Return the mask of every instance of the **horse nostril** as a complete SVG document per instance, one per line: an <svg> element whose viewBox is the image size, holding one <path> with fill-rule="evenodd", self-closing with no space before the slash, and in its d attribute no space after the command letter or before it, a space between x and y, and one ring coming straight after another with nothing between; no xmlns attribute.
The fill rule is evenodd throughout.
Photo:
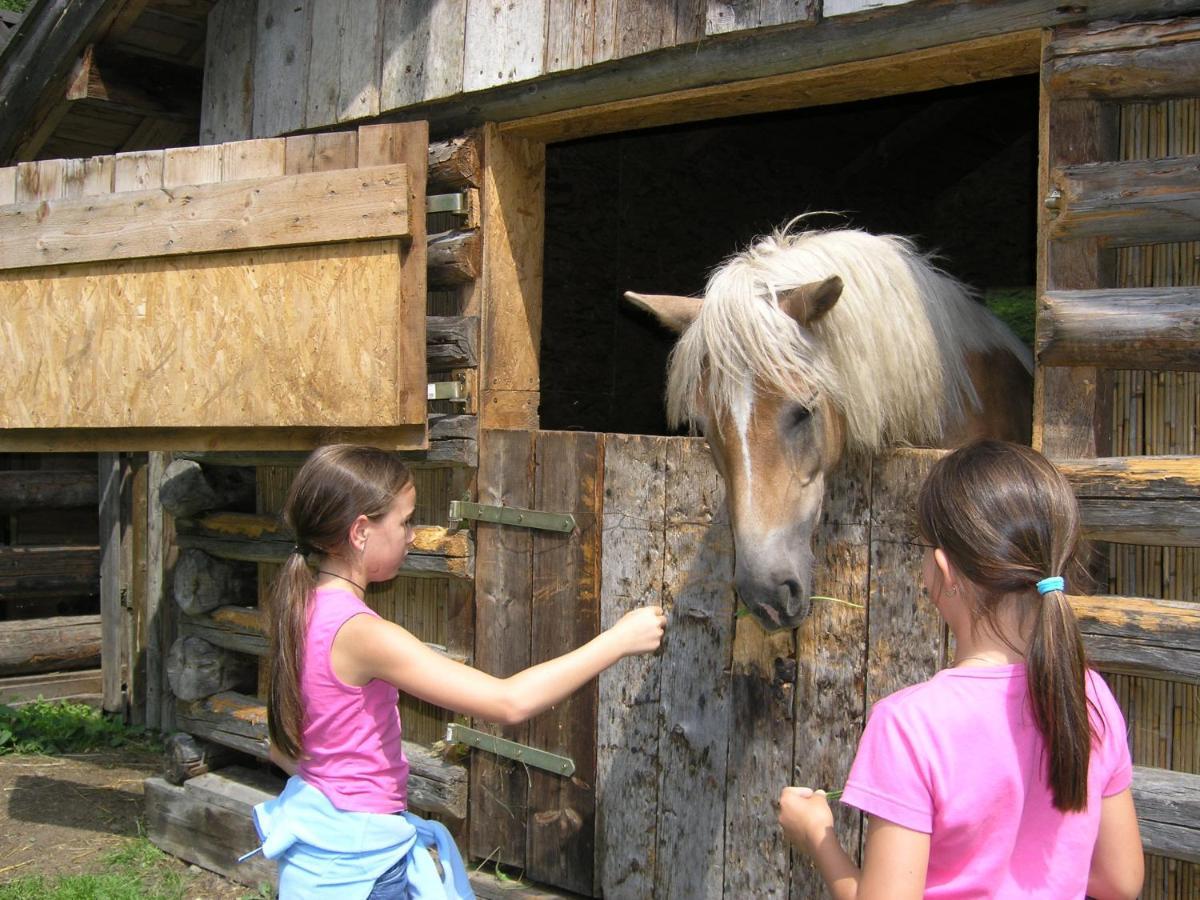
<svg viewBox="0 0 1200 900"><path fill-rule="evenodd" d="M791 578L783 580L782 588L786 590L786 599L793 603L798 600L804 599L804 594L800 583L797 579Z"/></svg>

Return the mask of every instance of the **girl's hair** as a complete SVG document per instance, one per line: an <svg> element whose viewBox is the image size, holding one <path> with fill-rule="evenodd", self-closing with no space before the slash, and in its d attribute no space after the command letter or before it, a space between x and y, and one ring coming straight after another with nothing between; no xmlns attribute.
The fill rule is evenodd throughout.
<svg viewBox="0 0 1200 900"><path fill-rule="evenodd" d="M1003 598L1013 597L1023 624L1033 620L1026 660L1029 699L1037 726L1045 741L1047 773L1055 808L1065 812L1087 808L1087 776L1092 736L1085 685L1086 657L1075 616L1062 589L1039 595L1035 584L1045 578L1059 575L1077 590L1089 582L1082 560L1078 506L1069 483L1045 457L1028 447L997 441L980 441L954 451L937 462L922 487L918 498L918 525L924 539L942 549L959 572L976 587L972 623L985 622L999 635L998 609Z"/></svg>
<svg viewBox="0 0 1200 900"><path fill-rule="evenodd" d="M270 682L268 724L270 741L288 756L298 759L302 751L303 707L300 692L300 672L310 597L317 582L306 561L310 554L337 555L346 549L350 526L361 514L374 519L387 513L398 494L412 482L412 475L396 454L367 446L339 444L322 447L313 452L295 476L283 509L283 519L293 534L296 546L283 565L273 585L270 602Z"/></svg>

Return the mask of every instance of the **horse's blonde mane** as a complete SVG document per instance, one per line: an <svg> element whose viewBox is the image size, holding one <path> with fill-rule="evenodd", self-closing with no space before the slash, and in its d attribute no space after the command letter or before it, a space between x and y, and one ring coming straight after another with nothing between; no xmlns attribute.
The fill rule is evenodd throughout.
<svg viewBox="0 0 1200 900"><path fill-rule="evenodd" d="M958 282L932 264L907 239L852 230L794 231L784 229L762 239L721 266L710 278L699 315L681 337L671 356L668 390L668 415L675 426L698 417L702 396L713 413L732 410L750 375L809 406L821 397L834 404L846 418L847 449L871 454L895 443L935 444L947 428L980 403L964 361L965 353L1003 346L1032 368L1029 351ZM843 293L833 309L809 329L801 328L778 306L776 292L833 276L843 279Z"/></svg>

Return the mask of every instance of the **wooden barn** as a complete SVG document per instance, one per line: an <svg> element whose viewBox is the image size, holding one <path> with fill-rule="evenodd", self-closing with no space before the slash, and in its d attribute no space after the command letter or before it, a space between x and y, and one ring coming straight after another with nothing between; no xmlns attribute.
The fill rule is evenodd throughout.
<svg viewBox="0 0 1200 900"><path fill-rule="evenodd" d="M719 260L797 214L835 211L858 227L913 236L995 304L1025 302L1036 359L1033 439L1075 485L1099 560L1100 596L1073 597L1095 666L1106 675L1128 719L1150 899L1200 897L1200 1L1137 0L521 0L34 0L0 57L0 571L0 672L45 686L99 660L103 707L173 735L163 776L147 782L147 829L160 847L252 885L274 876L268 863L234 861L256 844L247 810L281 783L266 759L264 589L292 543L276 517L294 470L312 446L344 438L402 450L418 476L418 540L400 578L367 593L371 606L447 654L502 676L572 647L638 604L661 602L672 621L660 654L622 662L578 695L521 727L499 728L402 699L414 807L453 828L481 895L713 898L821 896L820 878L782 843L772 804L784 783L841 786L872 702L939 669L951 653L939 616L920 595L913 494L938 451L904 450L844 467L830 488L815 546L819 603L798 630L769 633L735 611L733 550L721 483L702 438L672 434L663 417L664 364L673 339L619 300L624 289L693 294ZM59 661L33 669L25 633L46 631ZM835 813L844 842L860 845L862 817L847 807Z"/></svg>

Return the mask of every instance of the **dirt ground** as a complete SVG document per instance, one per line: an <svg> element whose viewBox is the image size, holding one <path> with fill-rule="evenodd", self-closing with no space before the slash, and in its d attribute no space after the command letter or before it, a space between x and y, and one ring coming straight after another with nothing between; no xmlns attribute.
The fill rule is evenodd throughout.
<svg viewBox="0 0 1200 900"><path fill-rule="evenodd" d="M17 755L0 756L0 885L22 876L39 874L51 876L104 872L106 857L126 844L126 838L137 837L144 812L143 780L162 773L161 758L156 754L115 750L57 757ZM188 900L233 900L256 895L253 890L178 860L173 862L186 877Z"/></svg>

